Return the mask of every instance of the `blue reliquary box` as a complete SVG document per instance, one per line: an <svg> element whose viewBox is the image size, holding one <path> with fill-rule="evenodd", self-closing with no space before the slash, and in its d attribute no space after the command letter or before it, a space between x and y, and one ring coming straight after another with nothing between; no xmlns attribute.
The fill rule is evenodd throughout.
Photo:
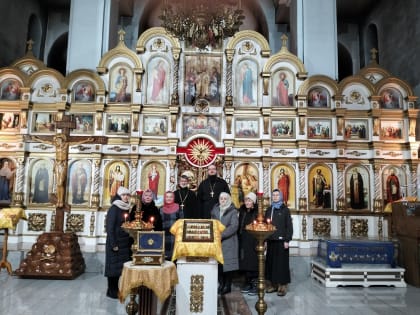
<svg viewBox="0 0 420 315"><path fill-rule="evenodd" d="M162 265L165 261L165 246L164 231L139 231L137 237L137 252L133 254L133 263L136 265Z"/></svg>
<svg viewBox="0 0 420 315"><path fill-rule="evenodd" d="M393 268L396 266L396 262L394 258L394 244L392 241L382 240L363 240L341 239L328 239L326 240L319 240L318 247L318 259L320 259L329 267L341 268L342 264L346 264L387 265Z"/></svg>

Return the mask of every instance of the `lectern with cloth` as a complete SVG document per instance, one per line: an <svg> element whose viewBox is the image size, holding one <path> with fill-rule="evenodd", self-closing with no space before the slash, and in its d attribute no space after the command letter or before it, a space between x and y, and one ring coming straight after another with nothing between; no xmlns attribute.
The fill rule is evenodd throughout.
<svg viewBox="0 0 420 315"><path fill-rule="evenodd" d="M210 315L217 314L217 293L218 263L224 263L221 245L221 234L226 227L217 220L199 219L180 219L171 227L170 231L175 237L174 250L172 260L177 260L177 267L179 282L176 288L176 314L181 315L191 314Z"/></svg>

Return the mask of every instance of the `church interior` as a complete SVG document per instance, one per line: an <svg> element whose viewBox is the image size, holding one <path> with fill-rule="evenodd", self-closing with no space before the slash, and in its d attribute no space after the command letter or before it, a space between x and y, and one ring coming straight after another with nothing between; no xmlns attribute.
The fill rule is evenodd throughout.
<svg viewBox="0 0 420 315"><path fill-rule="evenodd" d="M11 5L3 1L0 5L0 178L0 215L11 209L25 209L12 226L0 229L1 258L10 260L9 268L16 270L38 239L45 233L57 231L74 234L87 268L73 280L45 280L21 279L0 268L0 298L3 310L25 314L61 312L68 314L126 314L125 305L106 299L103 273L107 211L120 186L126 187L133 192L152 188L151 174L158 174L153 186L156 204L161 207L165 191L176 191L180 175L187 175L194 191L206 177L208 165L216 164L218 176L228 182L234 206L240 208L248 192L261 193L264 207L269 206L271 190L280 189L293 218L293 238L290 244L292 278L290 293L282 299L266 294L267 314L348 314L358 311L364 314L419 314L416 297L420 292L420 188L418 162L420 132L419 113L420 82L416 54L419 45L416 35L420 26L420 10L416 1L366 0L196 0L20 0ZM329 267L313 264L314 257L334 264L339 246L351 240L359 240L368 255L359 248L349 253L349 263L378 265L372 273L362 270L362 284L354 280L334 280ZM256 297L243 294L246 311L239 310L241 303L218 299L226 307L217 314L255 314ZM393 268L381 268L385 251ZM71 298L62 305L60 300L67 292Z"/></svg>

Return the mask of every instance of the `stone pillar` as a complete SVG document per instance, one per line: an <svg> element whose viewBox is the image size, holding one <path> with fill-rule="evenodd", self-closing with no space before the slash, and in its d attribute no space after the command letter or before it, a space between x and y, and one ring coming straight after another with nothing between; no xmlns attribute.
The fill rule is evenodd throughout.
<svg viewBox="0 0 420 315"><path fill-rule="evenodd" d="M298 0L291 3L292 8L291 12L295 12L296 16L292 19L296 24L294 28L296 32L297 44L297 55L304 63L309 75L320 74L326 75L334 79L338 78L337 34L336 1L322 0Z"/></svg>
<svg viewBox="0 0 420 315"><path fill-rule="evenodd" d="M109 30L110 22L113 12L118 12L117 0L71 0L69 29L67 58L67 73L77 69L90 69L95 70L103 54L108 50L109 34Z"/></svg>

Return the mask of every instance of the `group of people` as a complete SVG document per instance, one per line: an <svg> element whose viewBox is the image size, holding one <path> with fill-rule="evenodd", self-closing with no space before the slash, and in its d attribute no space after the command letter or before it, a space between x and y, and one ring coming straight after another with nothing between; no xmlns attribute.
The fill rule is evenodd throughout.
<svg viewBox="0 0 420 315"><path fill-rule="evenodd" d="M224 264L219 264L218 281L218 293L223 295L231 292L233 273L240 270L245 276L246 282L241 292L256 295L257 289L258 263L256 249L256 239L246 230L246 226L256 220L258 213L256 193L250 192L245 196L243 205L237 210L232 202L229 186L225 180L217 176L217 167L211 164L208 168L208 177L201 182L196 193L189 188L189 179L186 175L181 176L178 183L179 187L175 192L167 191L164 195L164 204L159 210L153 199L153 192L149 189L143 192L142 199L143 220L148 221L153 217L155 231L165 231L165 258L171 261L174 245L174 237L169 231L172 225L179 219L185 218L194 219L213 219L218 220L226 227L221 236ZM289 242L292 238L293 230L290 212L284 203L282 193L277 189L272 192L272 204L265 212L265 217L276 226L276 231L267 241L266 265L267 293L276 292L280 296L285 295L290 278L289 261ZM130 202L130 193L128 189L120 186L113 200L106 219L106 230L107 234L106 247L105 275L108 279L108 286L107 297L118 298L118 280L123 268L123 264L131 259L131 246L133 241L121 227L125 220L134 220L135 207L131 209Z"/></svg>

